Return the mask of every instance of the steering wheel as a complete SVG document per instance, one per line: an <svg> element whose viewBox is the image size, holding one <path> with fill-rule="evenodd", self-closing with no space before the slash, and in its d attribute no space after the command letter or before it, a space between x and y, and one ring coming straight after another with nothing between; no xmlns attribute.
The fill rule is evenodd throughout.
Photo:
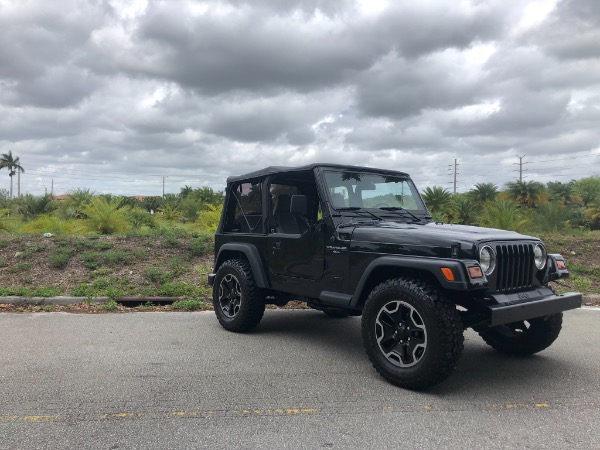
<svg viewBox="0 0 600 450"><path fill-rule="evenodd" d="M376 204L375 207L379 208L380 207L390 207L390 205L384 202L380 202Z"/></svg>

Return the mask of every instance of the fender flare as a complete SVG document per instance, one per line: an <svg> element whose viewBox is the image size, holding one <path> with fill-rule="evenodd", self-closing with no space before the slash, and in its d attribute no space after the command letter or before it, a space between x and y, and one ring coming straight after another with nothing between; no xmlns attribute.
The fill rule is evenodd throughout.
<svg viewBox="0 0 600 450"><path fill-rule="evenodd" d="M478 261L463 261L449 259L427 258L423 258L399 256L383 256L371 262L364 271L355 289L350 306L353 307L360 307L360 299L364 298L365 290L370 277L378 268L396 268L417 270L429 273L434 276L443 289L459 291L466 291L478 287L483 287L487 282L484 276L480 283L479 281L470 280L466 269L467 265L478 265ZM442 267L451 269L455 277L455 281L448 281L444 276L441 270Z"/></svg>
<svg viewBox="0 0 600 450"><path fill-rule="evenodd" d="M233 252L242 253L248 261L252 270L254 278L258 287L263 288L269 288L270 284L261 259L259 251L254 245L246 243L226 243L221 246L215 260L215 273L218 269L218 268L225 259L225 252L231 251Z"/></svg>

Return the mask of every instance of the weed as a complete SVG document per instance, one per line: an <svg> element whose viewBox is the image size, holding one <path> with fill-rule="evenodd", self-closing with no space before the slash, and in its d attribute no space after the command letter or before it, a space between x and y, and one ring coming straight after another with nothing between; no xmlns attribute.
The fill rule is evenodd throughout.
<svg viewBox="0 0 600 450"><path fill-rule="evenodd" d="M100 268L90 272L89 275L92 278L101 277L105 275L108 275L112 273L112 269L108 268Z"/></svg>
<svg viewBox="0 0 600 450"><path fill-rule="evenodd" d="M103 260L104 264L114 267L125 265L131 262L133 258L131 254L125 251L108 251L103 254Z"/></svg>
<svg viewBox="0 0 600 450"><path fill-rule="evenodd" d="M193 297L198 296L196 287L183 282L168 282L170 283L165 283L160 287L158 289L158 295L172 297Z"/></svg>
<svg viewBox="0 0 600 450"><path fill-rule="evenodd" d="M163 284L171 280L172 278L171 274L167 273L160 269L155 267L151 267L145 269L143 274L145 278L151 282L159 284Z"/></svg>
<svg viewBox="0 0 600 450"><path fill-rule="evenodd" d="M198 299L192 299L188 300L174 301L171 307L176 310L196 310L205 308L203 302Z"/></svg>
<svg viewBox="0 0 600 450"><path fill-rule="evenodd" d="M46 304L42 306L42 310L45 312L53 312L55 310L55 306L52 304Z"/></svg>
<svg viewBox="0 0 600 450"><path fill-rule="evenodd" d="M85 252L80 255L81 260L84 264L84 266L91 270L97 269L101 265L100 260L101 256L99 252Z"/></svg>
<svg viewBox="0 0 600 450"><path fill-rule="evenodd" d="M147 301L147 302L138 306L138 310L143 311L147 311L154 310L155 306L151 301Z"/></svg>
<svg viewBox="0 0 600 450"><path fill-rule="evenodd" d="M8 246L8 241L3 239L0 239L0 249L5 248Z"/></svg>
<svg viewBox="0 0 600 450"><path fill-rule="evenodd" d="M8 265L5 260L1 259L0 260L0 268L6 267Z"/></svg>
<svg viewBox="0 0 600 450"><path fill-rule="evenodd" d="M38 288L31 290L30 296L35 297L54 297L59 295L62 293L60 289L53 287L40 287L42 288Z"/></svg>
<svg viewBox="0 0 600 450"><path fill-rule="evenodd" d="M588 292L591 287L592 283L592 281L586 277L574 276L571 280L571 282L575 289L580 292Z"/></svg>
<svg viewBox="0 0 600 450"><path fill-rule="evenodd" d="M168 262L169 267L171 271L172 278L175 278L185 273L189 270L187 265L184 262L181 257L176 256L176 257L171 258Z"/></svg>
<svg viewBox="0 0 600 450"><path fill-rule="evenodd" d="M86 297L90 299L95 295L95 291L93 287L87 284L80 284L72 289L71 294L72 295L76 297Z"/></svg>
<svg viewBox="0 0 600 450"><path fill-rule="evenodd" d="M190 242L189 246L189 250L192 256L199 257L203 256L209 253L213 250L213 239L211 235L199 235L198 237L194 237Z"/></svg>
<svg viewBox="0 0 600 450"><path fill-rule="evenodd" d="M97 309L104 311L113 311L118 310L119 306L117 302L113 299L112 298L107 302L99 305Z"/></svg>
<svg viewBox="0 0 600 450"><path fill-rule="evenodd" d="M15 265L9 268L9 272L12 273L19 273L29 271L32 267L31 263L25 262L20 262Z"/></svg>
<svg viewBox="0 0 600 450"><path fill-rule="evenodd" d="M53 253L50 257L50 265L55 268L62 269L66 267L73 254L73 250L62 248L64 249L59 249Z"/></svg>

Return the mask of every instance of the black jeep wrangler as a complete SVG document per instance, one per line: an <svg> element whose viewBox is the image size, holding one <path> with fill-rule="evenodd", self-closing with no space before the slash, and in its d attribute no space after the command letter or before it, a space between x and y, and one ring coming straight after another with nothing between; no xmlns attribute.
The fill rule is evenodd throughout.
<svg viewBox="0 0 600 450"><path fill-rule="evenodd" d="M305 301L309 306L332 316L362 315L362 336L367 353L375 369L390 382L405 388L422 389L444 380L455 366L463 349L463 330L472 326L490 346L501 352L523 355L536 353L551 345L561 330L563 311L580 307L582 298L580 293L556 294L547 286L550 281L569 276L564 258L557 254L548 254L540 239L508 231L434 222L408 174L395 171L329 164L315 164L302 167L271 167L241 176L228 177L223 213L215 238L214 272L208 276L213 288L214 309L221 325L229 331L244 332L256 327L264 314L265 304L284 305L292 299Z"/></svg>

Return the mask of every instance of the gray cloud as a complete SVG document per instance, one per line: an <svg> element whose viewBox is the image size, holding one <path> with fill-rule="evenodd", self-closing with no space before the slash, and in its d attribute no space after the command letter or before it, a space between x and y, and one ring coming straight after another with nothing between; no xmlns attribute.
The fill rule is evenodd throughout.
<svg viewBox="0 0 600 450"><path fill-rule="evenodd" d="M0 152L11 150L20 157L27 171L21 182L25 189L38 194L53 181L59 192L83 186L99 191L128 194L161 193L163 175L169 192L186 184L207 184L221 189L227 176L274 164L304 164L317 161L345 162L360 165L392 167L412 173L421 185L448 183L447 166L456 158L461 161L462 188L487 179L501 184L514 178L515 153L527 153L532 174L542 181L594 174L600 146L600 60L599 47L600 11L594 0L563 0L545 17L539 3L513 0L415 2L240 0L198 3L186 0L135 2L109 0L93 3L72 1L59 7L49 2L0 2L0 98ZM568 171L565 165L534 162L558 159L566 155L580 158L585 164L577 171ZM0 188L9 181L0 172Z"/></svg>

